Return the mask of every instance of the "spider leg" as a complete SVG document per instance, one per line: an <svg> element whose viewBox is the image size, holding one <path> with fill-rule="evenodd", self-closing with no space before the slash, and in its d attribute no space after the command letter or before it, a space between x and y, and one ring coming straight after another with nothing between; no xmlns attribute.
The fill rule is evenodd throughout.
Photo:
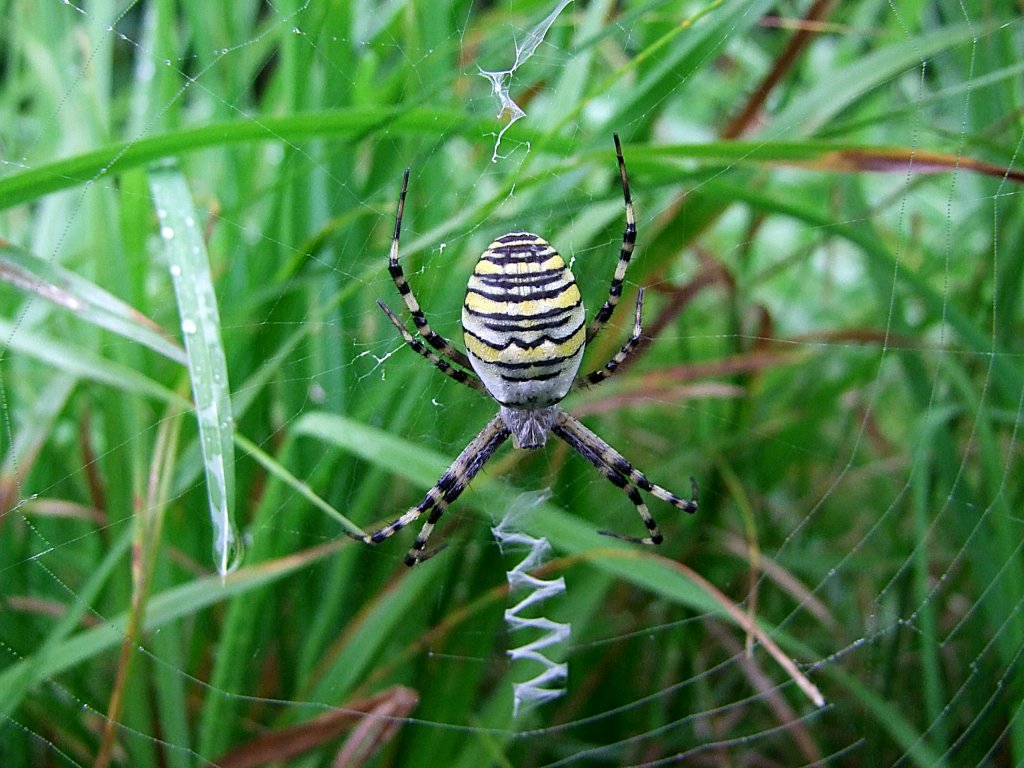
<svg viewBox="0 0 1024 768"><path fill-rule="evenodd" d="M649 537L635 537L607 530L598 530L598 534L625 541L647 545L660 545L664 539L657 525L635 487L628 483L622 486L627 495L636 508L649 532ZM609 479L615 482L610 476L606 474Z"/></svg>
<svg viewBox="0 0 1024 768"><path fill-rule="evenodd" d="M592 464L614 484L623 489L639 513L650 536L642 539L601 531L602 534L646 544L659 544L662 540L662 536L656 524L636 490L638 488L691 514L698 509L696 481L691 477L691 499L685 500L665 489L650 482L646 476L634 467L619 453L598 436L569 414L561 412L552 431Z"/></svg>
<svg viewBox="0 0 1024 768"><path fill-rule="evenodd" d="M413 293L398 259L400 233L409 178L409 170L405 169L389 257L389 272L412 317L418 331L429 344L463 368L470 369L471 365L467 356L451 345L449 341L432 330L426 317Z"/></svg>
<svg viewBox="0 0 1024 768"><path fill-rule="evenodd" d="M654 519L636 488L623 474L617 471L601 458L600 452L590 445L580 440L570 432L559 427L554 427L554 433L590 462L612 483L623 490L636 509L649 533L648 537L640 538L599 529L600 534L623 540L649 545L657 545L663 542L663 536Z"/></svg>
<svg viewBox="0 0 1024 768"><path fill-rule="evenodd" d="M618 134L613 134L626 210L626 224L619 259L611 283L608 297L591 322L587 330L585 342L589 343L599 332L611 316L620 299L624 280L634 248L637 233L633 206L627 176L625 163Z"/></svg>
<svg viewBox="0 0 1024 768"><path fill-rule="evenodd" d="M642 328L641 321L643 298L643 288L638 292L633 333L631 337L604 367L578 379L574 384L574 389L583 388L600 383L616 373L620 365L630 357L638 346L642 339Z"/></svg>
<svg viewBox="0 0 1024 768"><path fill-rule="evenodd" d="M385 303L379 300L378 304L398 331L406 343L418 354L430 361L445 375L483 394L487 394L486 390L477 376L473 373L461 370L455 367L448 361L428 349L406 329L399 319Z"/></svg>
<svg viewBox="0 0 1024 768"><path fill-rule="evenodd" d="M458 498L461 493L510 434L501 417L497 415L466 447L417 506L413 507L391 524L361 539L368 544L379 544L420 517L424 512L429 512L428 518L421 529L405 559L406 566L412 566L432 556L436 551L425 551L426 543L433 529L448 506Z"/></svg>

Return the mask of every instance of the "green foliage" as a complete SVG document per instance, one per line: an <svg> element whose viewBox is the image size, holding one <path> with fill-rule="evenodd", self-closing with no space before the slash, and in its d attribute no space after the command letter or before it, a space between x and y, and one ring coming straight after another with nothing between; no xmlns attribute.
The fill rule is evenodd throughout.
<svg viewBox="0 0 1024 768"><path fill-rule="evenodd" d="M510 69L517 47L557 3L309 2L9 2L0 4L0 761L5 765L349 765L544 765L581 760L617 765L667 761L951 765L1024 764L1024 578L1020 428L1024 406L1024 208L1018 203L1023 25L1012 4L846 2L805 20L806 4L735 0L570 3L511 78L510 94L528 115L508 128L481 69ZM460 343L460 302L475 258L495 236L519 227L541 233L571 261L591 314L605 297L624 223L611 133L621 134L638 214L638 245L621 310L586 355L587 370L602 365L628 336L637 286L645 286L649 344L628 371L564 403L659 484L686 494L691 473L700 481L700 512L690 517L648 498L667 540L657 552L596 535L598 529L640 533L630 502L562 444L532 453L504 450L446 515L434 536L449 549L410 572L401 562L417 525L372 550L347 534L385 524L413 504L494 412L494 404L442 376L402 345L375 302L405 311L385 268L402 170L412 167L401 254L406 273L436 330ZM506 568L488 529L529 490L552 489L520 524L557 552L544 575L566 578L567 592L544 608L572 624L566 696L513 719ZM229 573L233 529L246 544L240 567Z"/></svg>

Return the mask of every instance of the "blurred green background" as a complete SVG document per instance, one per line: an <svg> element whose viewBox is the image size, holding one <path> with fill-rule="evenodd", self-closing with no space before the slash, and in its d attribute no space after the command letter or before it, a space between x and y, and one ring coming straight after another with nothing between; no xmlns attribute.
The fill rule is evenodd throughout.
<svg viewBox="0 0 1024 768"><path fill-rule="evenodd" d="M1020 172L1024 32L1018 3L607 0L556 2L262 2L6 0L0 11L0 763L16 766L373 765L1024 765L1024 525L1020 429L1024 400ZM433 537L448 549L412 571L401 564L418 524L372 550L345 534L389 522L415 502L494 413L496 404L443 377L403 345L375 303L383 298L412 326L385 268L401 174L412 167L401 249L406 273L435 328L461 345L460 307L473 262L495 236L519 228L541 233L571 262L591 315L605 297L624 228L612 133L621 134L638 216L638 246L621 307L583 365L600 367L629 335L637 286L645 286L647 347L621 376L564 404L658 483L683 494L697 477L702 509L692 517L648 497L667 541L655 551L597 536L597 529L642 533L628 499L558 440L533 453L504 449L444 517ZM511 509L521 530L548 538L554 553L538 575L567 587L533 612L571 625L571 639L545 653L569 664L563 697L513 717L512 687L540 670L507 654L535 637L509 632L507 572L522 555L500 553L489 529ZM481 70L511 70L507 94L527 115L512 125Z"/></svg>

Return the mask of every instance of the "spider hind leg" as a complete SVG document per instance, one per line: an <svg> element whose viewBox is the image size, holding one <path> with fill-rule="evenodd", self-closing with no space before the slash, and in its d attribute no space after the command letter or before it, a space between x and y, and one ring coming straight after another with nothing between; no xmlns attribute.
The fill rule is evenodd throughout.
<svg viewBox="0 0 1024 768"><path fill-rule="evenodd" d="M629 483L624 476L607 468L601 468L604 475L614 484L622 488L636 509L649 533L648 537L636 537L606 530L599 530L598 533L609 537L640 544L649 545L659 545L664 541L663 536L654 519L640 495L635 486Z"/></svg>
<svg viewBox="0 0 1024 768"><path fill-rule="evenodd" d="M626 459L603 440L570 415L560 412L558 421L552 428L553 433L565 442L599 470L610 482L622 489L635 507L649 533L649 537L639 538L602 530L598 533L619 539L643 544L656 545L663 541L663 537L654 519L640 495L638 489L646 491L682 510L692 514L698 510L696 481L691 477L692 497L688 500L682 499L671 492L650 482L646 476L630 464Z"/></svg>
<svg viewBox="0 0 1024 768"><path fill-rule="evenodd" d="M449 505L455 501L497 449L504 443L510 433L500 416L495 416L467 446L431 489L427 493L418 505L410 509L396 521L362 538L363 543L373 545L381 543L417 519L426 511L429 515L406 556L405 563L410 567L435 555L441 548L426 551L426 543L435 526Z"/></svg>

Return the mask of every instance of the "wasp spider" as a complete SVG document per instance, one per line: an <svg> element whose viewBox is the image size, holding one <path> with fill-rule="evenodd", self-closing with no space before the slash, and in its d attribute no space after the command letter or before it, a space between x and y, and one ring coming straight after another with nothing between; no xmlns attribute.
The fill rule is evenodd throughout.
<svg viewBox="0 0 1024 768"><path fill-rule="evenodd" d="M436 352L417 340L384 302L377 302L409 346L447 376L494 399L499 405L498 413L468 445L419 504L391 524L361 539L370 545L380 543L428 512L428 517L404 561L409 567L430 557L426 543L439 518L510 435L516 448L535 449L544 445L550 432L567 443L625 493L640 515L649 535L639 538L601 531L605 535L644 544L657 545L664 539L637 489L643 490L689 513L697 511L697 486L691 477L691 499L685 500L652 482L602 439L557 405L573 389L600 383L613 374L640 342L643 290L638 293L632 337L605 366L577 379L585 346L600 332L618 304L636 238L635 218L618 134L614 138L626 212L626 227L608 298L587 326L581 295L574 277L558 252L541 237L528 232L511 232L495 240L480 257L469 280L462 316L466 354L432 330L408 283L398 260L399 240L410 171L404 173L389 260L389 272L414 321L418 333Z"/></svg>

